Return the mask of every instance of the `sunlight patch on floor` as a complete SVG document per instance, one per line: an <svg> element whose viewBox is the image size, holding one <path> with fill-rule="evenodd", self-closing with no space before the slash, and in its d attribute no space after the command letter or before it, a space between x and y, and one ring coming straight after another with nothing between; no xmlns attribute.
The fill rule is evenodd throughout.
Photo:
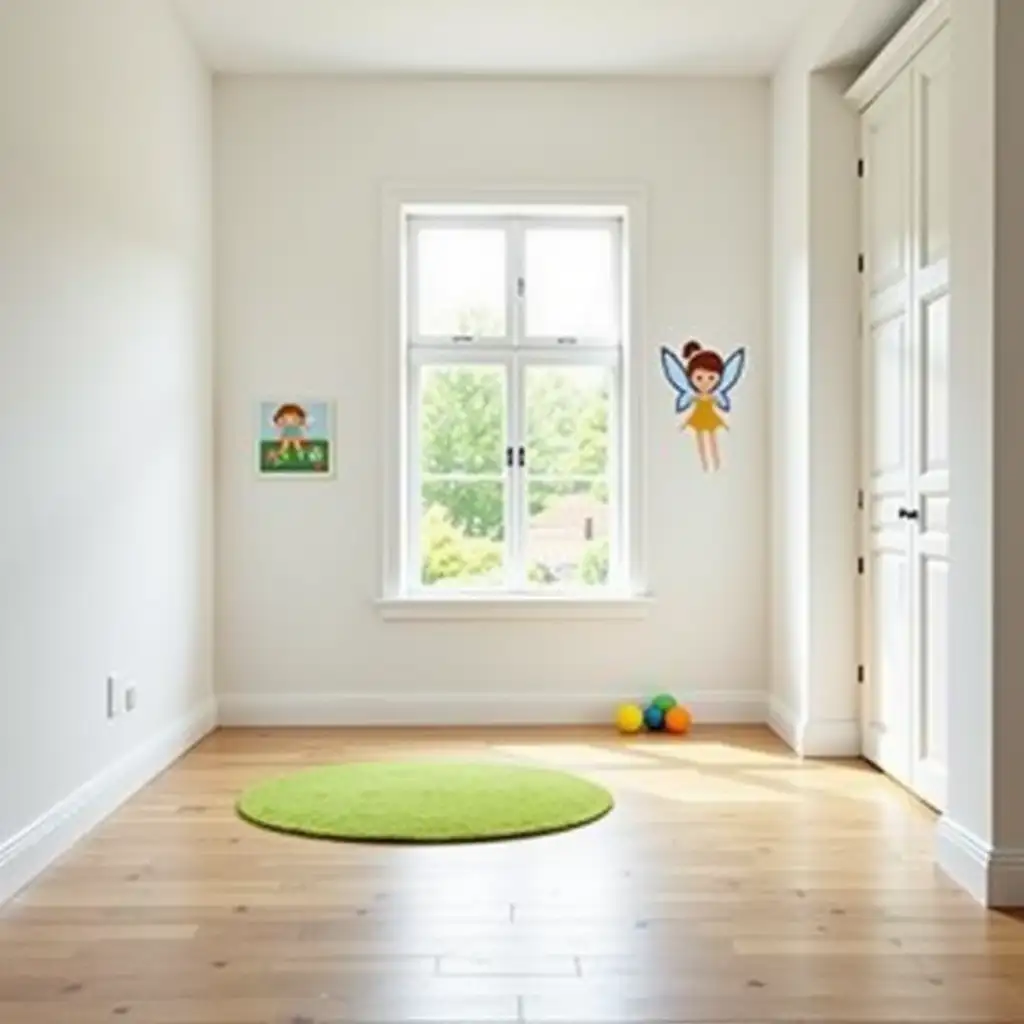
<svg viewBox="0 0 1024 1024"><path fill-rule="evenodd" d="M653 796L679 803L790 803L802 799L797 792L785 792L769 786L728 776L710 775L699 771L675 768L663 770L654 769L640 772L622 771L598 771L588 773L588 777L611 788L615 792L630 792Z"/></svg>
<svg viewBox="0 0 1024 1024"><path fill-rule="evenodd" d="M829 772L808 772L802 767L765 770L752 769L749 774L752 779L762 778L765 782L783 784L797 792L814 792L832 795L839 798L890 804L907 802L908 796L888 780L869 772L855 769L846 770L833 767Z"/></svg>
<svg viewBox="0 0 1024 1024"><path fill-rule="evenodd" d="M779 765L793 765L793 755L784 753L773 753L720 743L706 743L681 740L676 746L665 743L655 743L644 748L644 752L651 757L691 763L697 765L734 766ZM806 766L799 770L806 771Z"/></svg>
<svg viewBox="0 0 1024 1024"><path fill-rule="evenodd" d="M642 766L651 762L646 758L628 753L605 749L595 745L585 744L567 744L555 745L543 744L519 745L501 744L494 747L495 752L519 759L553 766L585 768L592 766L625 766L629 765Z"/></svg>

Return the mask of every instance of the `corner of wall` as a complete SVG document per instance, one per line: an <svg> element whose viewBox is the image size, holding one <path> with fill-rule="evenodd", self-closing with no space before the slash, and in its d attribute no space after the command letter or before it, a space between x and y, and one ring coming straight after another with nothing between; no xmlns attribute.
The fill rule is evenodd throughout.
<svg viewBox="0 0 1024 1024"><path fill-rule="evenodd" d="M775 222L773 261L772 473L771 692L774 728L805 756L856 756L860 751L856 680L856 585L854 570L858 543L855 499L858 473L858 388L849 386L857 377L859 293L855 267L859 241L859 206L855 168L859 144L856 115L845 105L843 95L854 74L849 68L817 72L817 36L799 41L787 55L773 79L774 163L772 204Z"/></svg>
<svg viewBox="0 0 1024 1024"><path fill-rule="evenodd" d="M993 847L956 822L947 814L942 817L937 828L935 853L938 866L953 881L968 892L973 898L987 908L1010 908L1024 906L1024 850Z"/></svg>
<svg viewBox="0 0 1024 1024"><path fill-rule="evenodd" d="M0 905L12 897L131 796L217 727L217 706L212 696L199 703L195 708L86 782L21 832L0 846Z"/></svg>

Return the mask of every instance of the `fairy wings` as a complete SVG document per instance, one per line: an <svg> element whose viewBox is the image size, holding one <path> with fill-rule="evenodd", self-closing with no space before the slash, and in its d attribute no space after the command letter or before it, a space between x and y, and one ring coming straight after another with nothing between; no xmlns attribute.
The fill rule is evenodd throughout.
<svg viewBox="0 0 1024 1024"><path fill-rule="evenodd" d="M661 347L661 359L664 375L677 394L676 403L676 413L683 413L690 409L699 394L693 386L681 359L667 347ZM739 348L725 361L720 380L711 395L715 403L723 412L731 411L730 393L742 377L745 364L745 349Z"/></svg>

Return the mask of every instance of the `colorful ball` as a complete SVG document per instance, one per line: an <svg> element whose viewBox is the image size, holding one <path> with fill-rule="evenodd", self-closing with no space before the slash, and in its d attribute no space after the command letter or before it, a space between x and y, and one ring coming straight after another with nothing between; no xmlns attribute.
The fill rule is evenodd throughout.
<svg viewBox="0 0 1024 1024"><path fill-rule="evenodd" d="M635 705L627 704L619 707L616 714L616 723L619 731L625 734L631 734L639 732L644 723L644 715L641 709Z"/></svg>
<svg viewBox="0 0 1024 1024"><path fill-rule="evenodd" d="M644 712L644 723L649 730L658 731L662 729L664 724L664 713L660 708L651 703Z"/></svg>
<svg viewBox="0 0 1024 1024"><path fill-rule="evenodd" d="M663 713L667 713L670 709L676 706L677 702L675 698L669 694L664 693L655 697L651 702L652 705L658 707Z"/></svg>
<svg viewBox="0 0 1024 1024"><path fill-rule="evenodd" d="M689 711L680 704L669 709L665 716L665 729L669 732L675 734L684 734L688 732L692 723L692 717Z"/></svg>

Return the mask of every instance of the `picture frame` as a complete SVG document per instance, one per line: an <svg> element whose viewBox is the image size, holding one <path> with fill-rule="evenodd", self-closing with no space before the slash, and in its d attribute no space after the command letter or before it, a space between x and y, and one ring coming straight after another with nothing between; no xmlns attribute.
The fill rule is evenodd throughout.
<svg viewBox="0 0 1024 1024"><path fill-rule="evenodd" d="M336 458L334 404L330 399L287 397L260 399L257 409L256 438L254 447L257 474L262 479L326 480L334 478Z"/></svg>

